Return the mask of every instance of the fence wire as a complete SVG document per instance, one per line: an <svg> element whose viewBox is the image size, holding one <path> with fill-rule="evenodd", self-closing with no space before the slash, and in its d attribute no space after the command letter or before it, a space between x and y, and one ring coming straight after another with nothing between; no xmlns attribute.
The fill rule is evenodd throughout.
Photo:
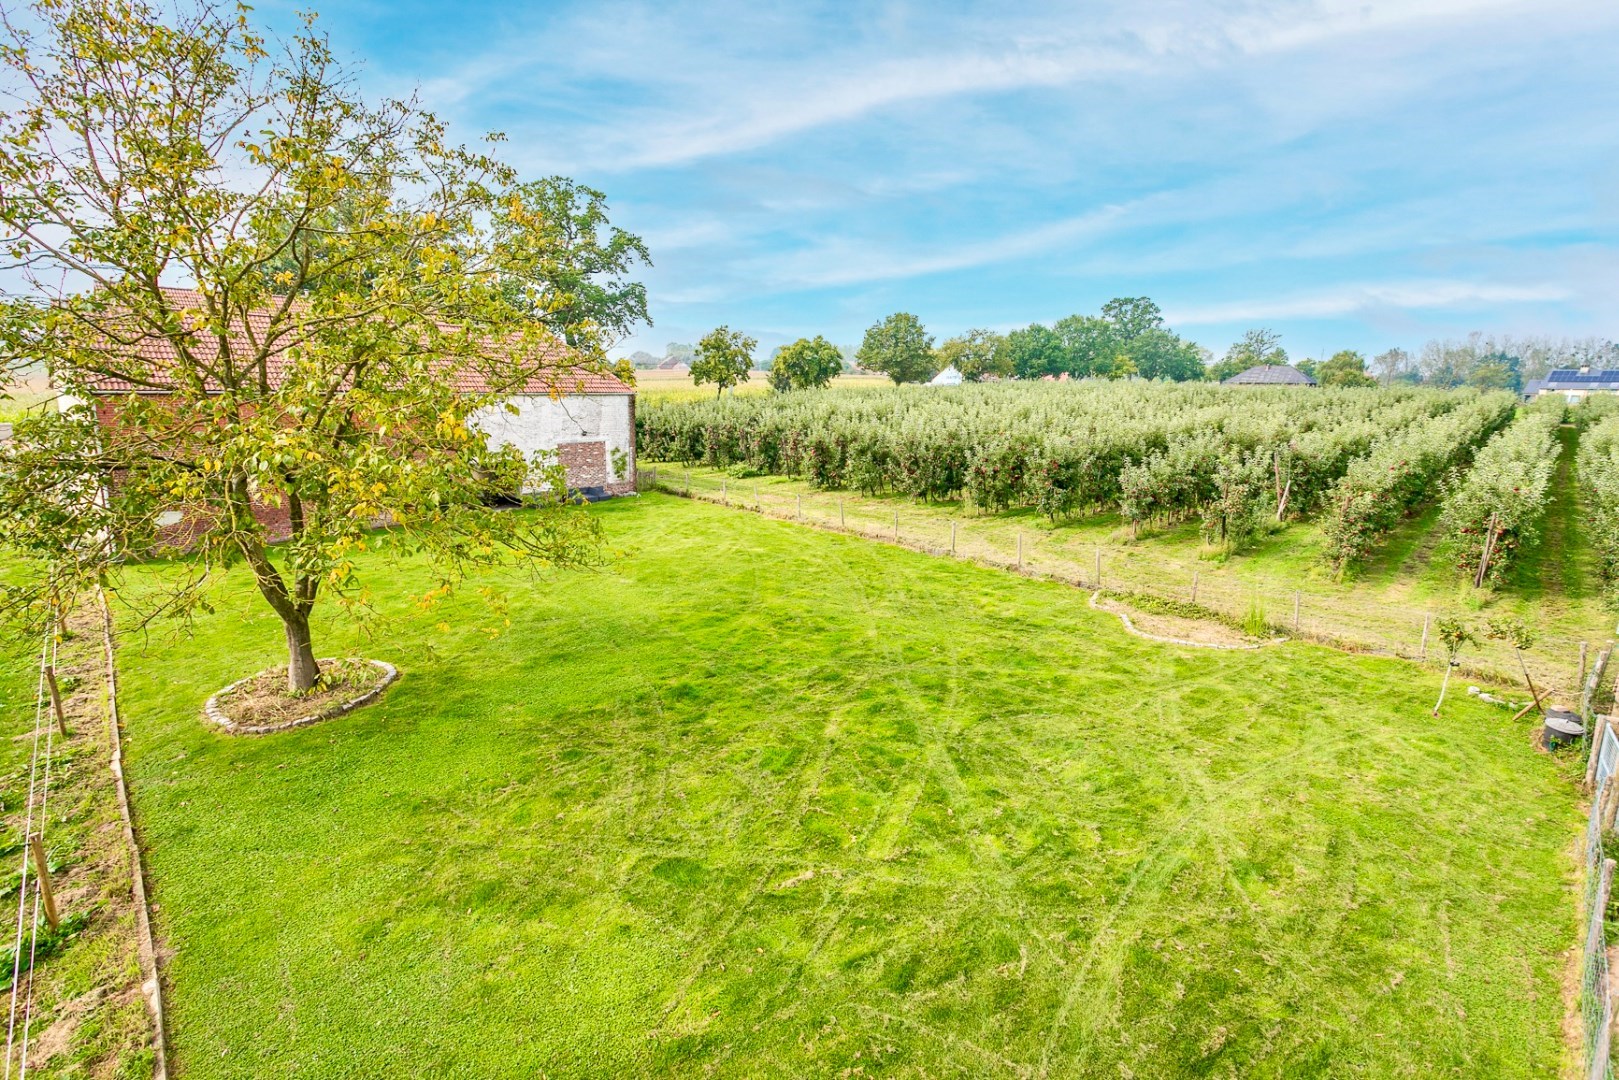
<svg viewBox="0 0 1619 1080"><path fill-rule="evenodd" d="M910 547L1064 581L1077 586L1148 595L1166 601L1192 602L1236 625L1264 625L1275 631L1333 646L1436 664L1446 660L1436 626L1445 610L1402 605L1364 597L1351 588L1326 593L1315 583L1284 584L1240 580L1200 560L1118 544L1078 540L1070 530L1038 528L1025 517L997 515L959 519L941 515L936 508L830 492L793 490L717 472L649 464L638 473L641 490L658 490ZM1582 640L1543 631L1522 659L1540 691L1577 702L1586 666ZM1486 638L1467 646L1457 662L1457 674L1522 687L1520 656L1507 643Z"/></svg>
<svg viewBox="0 0 1619 1080"><path fill-rule="evenodd" d="M1585 877L1584 910L1587 918L1581 972L1580 1007L1584 1039L1584 1075L1592 1080L1608 1080L1614 1076L1611 1061L1611 1036L1614 1008L1609 966L1606 921L1615 863L1606 853L1606 836L1619 794L1619 783L1614 782L1615 771L1619 768L1619 738L1610 726L1602 724L1599 742L1593 747L1594 797L1588 821L1585 846Z"/></svg>

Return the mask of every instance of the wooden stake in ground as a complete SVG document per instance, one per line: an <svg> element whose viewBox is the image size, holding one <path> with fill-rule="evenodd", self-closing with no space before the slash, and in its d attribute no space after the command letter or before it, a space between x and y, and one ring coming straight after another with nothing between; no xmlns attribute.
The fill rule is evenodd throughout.
<svg viewBox="0 0 1619 1080"><path fill-rule="evenodd" d="M1529 674L1524 657L1525 651L1533 646L1535 639L1534 631L1526 622L1509 617L1502 617L1488 621L1485 634L1492 639L1504 641L1513 648L1520 662L1520 667L1531 695L1533 707L1544 713L1541 697Z"/></svg>
<svg viewBox="0 0 1619 1080"><path fill-rule="evenodd" d="M1447 651L1447 661L1440 693L1432 714L1437 719L1444 699L1451 673L1456 664L1456 658L1463 645L1474 640L1472 633L1463 623L1453 619L1440 619L1438 625L1440 641L1445 644Z"/></svg>
<svg viewBox="0 0 1619 1080"><path fill-rule="evenodd" d="M897 543L900 539L899 526L899 512L896 508L894 515L894 539Z"/></svg>
<svg viewBox="0 0 1619 1080"><path fill-rule="evenodd" d="M35 869L38 886L46 918L52 930L58 929L59 922L50 875L44 850L37 834L31 834L28 840L31 857Z"/></svg>
<svg viewBox="0 0 1619 1080"><path fill-rule="evenodd" d="M1492 512L1487 527L1481 555L1480 564L1474 580L1474 588L1481 588L1486 578L1490 561L1492 557L1495 544L1498 514Z"/></svg>
<svg viewBox="0 0 1619 1080"><path fill-rule="evenodd" d="M957 524L952 521L951 526L950 553L953 557L956 553Z"/></svg>
<svg viewBox="0 0 1619 1080"><path fill-rule="evenodd" d="M46 666L45 671L46 679L53 710L59 732L65 738L70 737L70 733L67 727L63 705L55 672L53 666Z"/></svg>
<svg viewBox="0 0 1619 1080"><path fill-rule="evenodd" d="M1586 680L1588 660L1588 642L1582 640L1579 644L1579 677L1578 684L1583 690Z"/></svg>

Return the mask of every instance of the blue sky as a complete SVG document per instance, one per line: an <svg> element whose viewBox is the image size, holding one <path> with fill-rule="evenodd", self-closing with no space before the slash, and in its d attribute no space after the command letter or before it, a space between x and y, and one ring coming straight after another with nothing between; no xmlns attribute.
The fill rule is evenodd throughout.
<svg viewBox="0 0 1619 1080"><path fill-rule="evenodd" d="M1219 354L1250 325L1274 327L1295 359L1352 347L1373 352L1469 331L1619 337L1619 9L1614 0L1375 0L1364 2L779 5L722 3L435 4L391 0L327 5L321 21L372 93L418 93L468 141L491 129L507 133L506 155L530 175L564 173L607 192L615 222L645 237L656 265L645 272L655 324L624 345L656 352L726 322L772 345L816 332L852 344L872 322L898 309L916 313L939 338L979 325L1002 329L1094 310L1113 295L1151 295L1174 327ZM289 27L292 5L265 4L258 15L274 27Z"/></svg>

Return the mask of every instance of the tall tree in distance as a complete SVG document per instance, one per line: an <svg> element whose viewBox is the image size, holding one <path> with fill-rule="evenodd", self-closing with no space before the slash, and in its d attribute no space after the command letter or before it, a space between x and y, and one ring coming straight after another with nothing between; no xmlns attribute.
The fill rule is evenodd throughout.
<svg viewBox="0 0 1619 1080"><path fill-rule="evenodd" d="M972 329L961 335L948 339L937 347L937 356L940 369L952 365L969 381L980 381L989 376L1010 376L1013 372L1013 361L1004 336L986 329Z"/></svg>
<svg viewBox="0 0 1619 1080"><path fill-rule="evenodd" d="M246 7L201 2L160 9L141 0L49 0L0 30L10 102L0 117L0 241L27 287L0 304L0 337L12 362L44 368L64 393L84 401L116 392L117 424L104 429L90 408L72 408L21 423L0 464L0 540L50 567L47 581L0 594L5 607L40 613L46 601L116 573L121 557L157 546L165 514L182 507L196 523L191 552L162 603L180 613L201 602L205 582L244 564L286 633L289 691L309 690L319 677L309 619L322 599L357 605L364 597L353 553L363 547L427 554L440 575L428 603L473 569L517 557L563 567L599 559L600 524L568 503L561 471L487 445L476 418L535 380L562 391L585 370L609 370L605 345L645 315L644 292L624 274L645 252L639 240L609 226L600 194L557 179L528 185L491 153L452 144L441 121L411 101L365 102L309 16L295 37L272 43L249 26ZM540 489L532 516L495 512L493 496ZM256 506L282 508L291 536L273 548Z"/></svg>
<svg viewBox="0 0 1619 1080"><path fill-rule="evenodd" d="M1280 336L1270 329L1258 328L1247 331L1241 340L1230 346L1221 364L1216 366L1221 370L1230 372L1220 377L1228 377L1254 366L1267 365L1284 365L1288 363L1287 353L1280 345Z"/></svg>
<svg viewBox="0 0 1619 1080"><path fill-rule="evenodd" d="M769 386L778 391L824 387L843 370L843 361L840 349L818 334L814 339L802 338L780 349L774 357L768 378Z"/></svg>
<svg viewBox="0 0 1619 1080"><path fill-rule="evenodd" d="M887 375L896 385L910 382L922 382L931 378L939 369L933 349L933 341L915 315L901 312L891 315L867 330L857 355L861 368Z"/></svg>
<svg viewBox="0 0 1619 1080"><path fill-rule="evenodd" d="M714 383L717 389L717 396L722 395L724 391L749 380L757 341L740 331L733 331L725 326L720 326L703 337L695 347L690 373L695 384Z"/></svg>
<svg viewBox="0 0 1619 1080"><path fill-rule="evenodd" d="M1129 341L1149 332L1164 329L1162 312L1158 305L1147 297L1125 297L1112 299L1103 305L1101 311L1102 318L1114 327L1119 337L1125 341Z"/></svg>
<svg viewBox="0 0 1619 1080"><path fill-rule="evenodd" d="M1366 361L1360 353L1350 350L1342 350L1320 364L1314 374L1322 386L1363 387L1377 386L1377 380L1366 373Z"/></svg>

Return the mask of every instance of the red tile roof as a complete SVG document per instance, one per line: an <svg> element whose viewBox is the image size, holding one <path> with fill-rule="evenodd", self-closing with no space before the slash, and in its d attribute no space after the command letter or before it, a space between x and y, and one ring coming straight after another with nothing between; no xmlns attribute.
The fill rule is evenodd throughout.
<svg viewBox="0 0 1619 1080"><path fill-rule="evenodd" d="M566 363L564 347L559 344L551 345L546 358L556 363L531 377L512 395L632 395L636 391L613 375ZM166 336L143 333L120 346L120 352L152 363L155 376L164 364L178 360L179 352L175 342ZM233 326L230 339L233 355L252 355L269 333L274 315L269 309L249 311L244 324ZM165 393L163 389L140 385L123 379L93 376L88 380L91 392L100 395L135 393ZM488 393L491 388L483 373L464 367L451 373L455 388L464 394ZM177 309L203 309L203 295L193 290L165 288L164 292ZM268 357L268 372L272 386L284 377L291 363L284 352L277 350ZM293 308L303 306L295 300Z"/></svg>

